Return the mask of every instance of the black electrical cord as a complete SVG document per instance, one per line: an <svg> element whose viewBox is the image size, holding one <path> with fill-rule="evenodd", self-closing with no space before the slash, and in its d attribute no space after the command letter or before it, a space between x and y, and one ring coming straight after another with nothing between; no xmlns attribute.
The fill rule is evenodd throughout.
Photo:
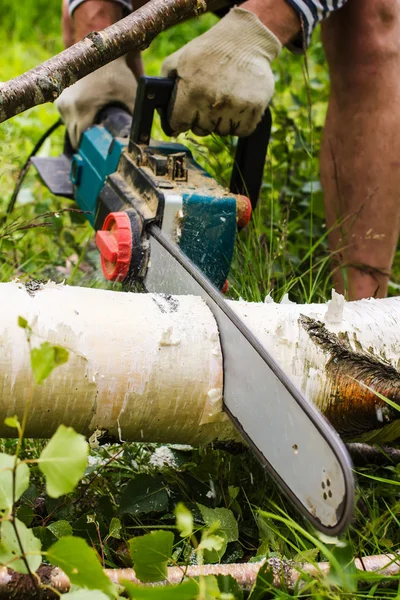
<svg viewBox="0 0 400 600"><path fill-rule="evenodd" d="M14 189L6 210L6 215L10 215L13 210L20 190L24 179L29 169L31 158L36 155L42 146L45 141L59 126L63 124L62 120L59 119L42 135L35 145L28 158L24 164L20 172Z"/></svg>

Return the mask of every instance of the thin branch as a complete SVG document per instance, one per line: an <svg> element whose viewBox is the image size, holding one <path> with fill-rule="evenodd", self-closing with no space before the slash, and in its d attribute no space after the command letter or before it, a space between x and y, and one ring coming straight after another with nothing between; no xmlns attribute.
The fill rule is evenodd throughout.
<svg viewBox="0 0 400 600"><path fill-rule="evenodd" d="M78 498L74 501L74 505L75 505L82 501L89 488L100 474L106 468L122 454L125 448L124 445L121 449L112 456L103 464L99 468L91 478L85 486L82 492Z"/></svg>
<svg viewBox="0 0 400 600"><path fill-rule="evenodd" d="M400 450L395 448L384 446L374 446L363 443L350 443L346 445L353 462L357 466L361 466L369 464L379 465L400 464Z"/></svg>
<svg viewBox="0 0 400 600"><path fill-rule="evenodd" d="M322 562L314 564L306 563L295 563L274 557L267 560L268 566L273 576L271 588L292 590L301 586L302 582L306 584L309 578L324 577L329 571L329 562ZM186 578L190 578L208 575L229 575L236 579L241 588L245 591L250 591L255 582L260 568L266 565L264 560L256 563L216 564L200 566L189 566L185 573ZM384 578L400 575L400 563L399 556L395 554L388 554L363 557L355 559L355 566L360 571L373 573ZM24 600L28 600L35 597L35 591L26 575L13 573L3 566L0 570L0 597L5 599L19 597L18 592L24 591ZM37 573L43 583L51 589L46 590L45 599L57 598L56 594L67 593L70 589L70 583L68 578L60 569L42 564ZM105 574L114 582L118 584L126 580L136 584L141 584L133 569L104 569ZM182 580L182 567L169 567L167 580L169 584L179 584ZM162 581L151 586L166 584Z"/></svg>
<svg viewBox="0 0 400 600"><path fill-rule="evenodd" d="M142 50L147 48L156 35L165 29L189 17L197 15L205 11L207 7L207 0L151 0L142 7L133 13L102 31L90 33L81 41L38 66L15 78L0 85L0 123L34 106L56 100L63 90L90 73L132 50Z"/></svg>
<svg viewBox="0 0 400 600"><path fill-rule="evenodd" d="M20 552L20 556L25 566L27 573L30 578L38 597L40 597L40 589L38 581L31 569L27 559L25 553L23 546L16 523L16 473L18 465L18 457L16 454L14 466L12 472L12 502L13 502L10 521L14 531L18 544Z"/></svg>

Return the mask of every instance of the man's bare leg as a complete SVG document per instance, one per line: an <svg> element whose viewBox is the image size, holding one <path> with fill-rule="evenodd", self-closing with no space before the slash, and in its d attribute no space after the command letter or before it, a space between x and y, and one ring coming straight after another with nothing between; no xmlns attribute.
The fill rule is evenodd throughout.
<svg viewBox="0 0 400 600"><path fill-rule="evenodd" d="M330 244L339 265L334 274L336 290L342 292L347 289L348 298L353 300L371 296L384 297L387 293L389 275L400 229L400 0L350 0L343 8L330 16L323 26L323 40L331 74L331 93L321 155L321 176L325 197L327 224L329 229L340 221L330 236Z"/></svg>

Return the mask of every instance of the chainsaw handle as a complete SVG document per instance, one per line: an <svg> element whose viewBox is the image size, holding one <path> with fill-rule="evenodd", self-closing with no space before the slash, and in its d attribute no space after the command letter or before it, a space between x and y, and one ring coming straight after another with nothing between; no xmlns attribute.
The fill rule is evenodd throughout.
<svg viewBox="0 0 400 600"><path fill-rule="evenodd" d="M253 211L255 209L260 193L263 177L264 168L271 132L272 122L272 118L270 110L268 106L261 120L252 134L238 139L229 187L231 192L244 195L250 199Z"/></svg>
<svg viewBox="0 0 400 600"><path fill-rule="evenodd" d="M166 118L166 109L171 99L175 84L175 79L171 78L141 76L138 82L138 85L132 121L132 127L130 137L130 144L133 143L141 145L150 143L150 138L155 109L159 109L161 114L161 122L163 129L167 135L171 136L172 132L169 127Z"/></svg>
<svg viewBox="0 0 400 600"><path fill-rule="evenodd" d="M230 191L235 194L241 194L249 197L254 210L259 196L263 176L263 172L270 135L272 122L270 109L268 107L262 119L253 133L246 137L238 138L237 145L230 183ZM133 144L146 145L150 144L150 139L155 110L159 109L161 116L161 123L164 131L169 137L173 133L168 124L166 113L175 85L175 79L169 78L144 76L139 79L130 133L129 149L132 149ZM113 135L120 137L127 137L131 119L128 113L118 105L110 105L100 112L97 120L103 124Z"/></svg>

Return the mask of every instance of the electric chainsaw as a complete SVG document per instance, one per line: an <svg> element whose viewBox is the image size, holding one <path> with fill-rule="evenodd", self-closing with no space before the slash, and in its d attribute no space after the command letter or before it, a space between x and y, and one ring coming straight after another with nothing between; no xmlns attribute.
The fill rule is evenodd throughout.
<svg viewBox="0 0 400 600"><path fill-rule="evenodd" d="M96 124L84 132L78 151L74 153L67 144L63 154L56 158L35 157L32 161L44 182L54 194L75 200L94 228L104 276L111 281L123 281L131 289L136 289L138 284L150 293L199 295L207 303L218 324L224 363L224 409L261 462L302 514L306 516L316 529L328 535L337 535L345 529L351 518L354 499L354 484L350 461L345 446L323 416L297 389L256 337L239 318L220 292L226 280L232 258L237 228L246 224L258 198L271 127L271 116L268 110L252 135L238 140L229 191L225 189L197 164L188 148L180 144L150 140L155 109L166 110L175 84L171 79L144 77L139 81L133 118L120 106L109 106L102 110ZM164 131L168 129L167 123L162 119Z"/></svg>

